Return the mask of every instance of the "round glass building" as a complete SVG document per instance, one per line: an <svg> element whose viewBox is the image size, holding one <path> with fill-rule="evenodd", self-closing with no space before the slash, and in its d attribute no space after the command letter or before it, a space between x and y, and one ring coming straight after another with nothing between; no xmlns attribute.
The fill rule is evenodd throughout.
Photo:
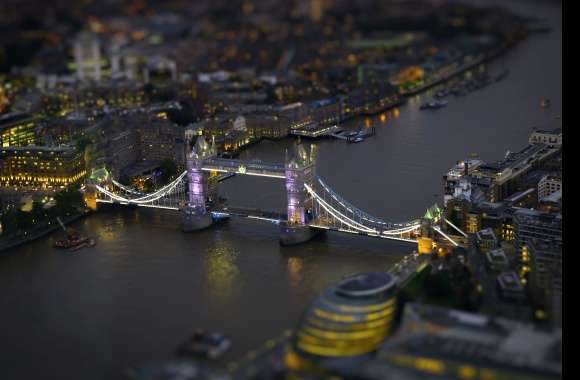
<svg viewBox="0 0 580 380"><path fill-rule="evenodd" d="M372 272L354 275L325 290L306 312L299 324L293 343L293 348L299 356L332 358L361 356L376 351L384 340L388 337L395 315L397 288L395 279L387 273L381 272Z"/></svg>

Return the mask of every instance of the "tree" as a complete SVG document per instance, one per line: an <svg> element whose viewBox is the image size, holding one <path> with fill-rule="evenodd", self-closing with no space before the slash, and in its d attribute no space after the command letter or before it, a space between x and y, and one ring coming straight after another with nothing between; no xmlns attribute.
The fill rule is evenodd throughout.
<svg viewBox="0 0 580 380"><path fill-rule="evenodd" d="M81 137L75 141L75 143L77 151L82 152L84 152L87 146L91 144L92 142L90 138L88 137Z"/></svg>
<svg viewBox="0 0 580 380"><path fill-rule="evenodd" d="M3 212L1 216L1 220L3 229L3 233L8 234L16 232L18 229L18 214L19 210L12 207Z"/></svg>
<svg viewBox="0 0 580 380"><path fill-rule="evenodd" d="M56 206L55 206L57 214L60 215L77 212L80 207L81 209L84 205L83 195L78 189L74 188L69 188L60 192L55 195Z"/></svg>
<svg viewBox="0 0 580 380"><path fill-rule="evenodd" d="M431 274L426 280L425 287L426 292L429 297L438 298L446 297L450 294L452 289L450 280L449 275L447 271L440 271Z"/></svg>

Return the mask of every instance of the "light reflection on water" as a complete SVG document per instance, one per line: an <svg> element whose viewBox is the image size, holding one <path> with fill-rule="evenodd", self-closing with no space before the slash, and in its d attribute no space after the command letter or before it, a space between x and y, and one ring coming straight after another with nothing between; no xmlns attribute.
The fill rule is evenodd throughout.
<svg viewBox="0 0 580 380"><path fill-rule="evenodd" d="M303 263L301 258L291 257L287 259L288 265L288 270L290 281L290 285L293 287L298 287L302 285L303 278L302 275Z"/></svg>
<svg viewBox="0 0 580 380"><path fill-rule="evenodd" d="M209 295L215 300L219 302L226 302L230 297L234 297L237 292L236 280L240 271L236 264L236 260L239 253L232 245L229 241L221 239L216 239L213 246L207 248L204 260L205 272Z"/></svg>

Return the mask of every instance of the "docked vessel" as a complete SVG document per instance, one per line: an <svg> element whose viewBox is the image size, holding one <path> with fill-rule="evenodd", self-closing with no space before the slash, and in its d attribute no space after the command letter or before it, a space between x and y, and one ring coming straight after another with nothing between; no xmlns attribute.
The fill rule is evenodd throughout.
<svg viewBox="0 0 580 380"><path fill-rule="evenodd" d="M57 216L57 220L62 228L66 234L65 238L55 241L54 246L55 248L64 249L68 249L72 251L75 251L85 247L92 246L96 245L96 241L92 238L82 236L76 231L71 229L67 230L65 226Z"/></svg>
<svg viewBox="0 0 580 380"><path fill-rule="evenodd" d="M87 238L81 243L70 248L69 250L74 252L75 251L79 250L86 247L92 247L96 245L96 243L95 239L91 238Z"/></svg>
<svg viewBox="0 0 580 380"><path fill-rule="evenodd" d="M192 337L182 344L178 349L178 355L199 357L204 358L214 359L222 355L226 351L228 350L231 344L230 340L225 336L217 332L210 333L204 330L197 330L192 336Z"/></svg>
<svg viewBox="0 0 580 380"><path fill-rule="evenodd" d="M94 246L97 242L93 239L88 237L84 237L80 235L76 232L69 232L65 238L55 241L54 246L55 248L64 249L68 249L72 251L75 251L85 247Z"/></svg>
<svg viewBox="0 0 580 380"><path fill-rule="evenodd" d="M422 110L431 109L436 110L434 109L439 109L447 106L448 102L446 101L430 101L421 105L420 108Z"/></svg>
<svg viewBox="0 0 580 380"><path fill-rule="evenodd" d="M546 108L550 107L551 103L551 100L547 98L546 99L542 99L540 104L542 108Z"/></svg>

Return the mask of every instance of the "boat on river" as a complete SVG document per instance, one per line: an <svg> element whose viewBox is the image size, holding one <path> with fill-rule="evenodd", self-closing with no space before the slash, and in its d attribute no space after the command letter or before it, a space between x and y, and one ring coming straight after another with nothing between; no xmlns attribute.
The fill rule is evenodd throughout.
<svg viewBox="0 0 580 380"><path fill-rule="evenodd" d="M230 348L231 342L226 336L216 332L211 333L204 330L197 330L190 339L189 339L180 346L177 353L182 356L189 356L214 359L220 356Z"/></svg>
<svg viewBox="0 0 580 380"><path fill-rule="evenodd" d="M67 230L61 220L57 216L57 220L63 229L66 234L64 238L54 241L54 247L60 249L68 249L71 251L76 251L82 248L87 247L91 247L97 244L94 238L87 237L83 236L75 230L71 229Z"/></svg>
<svg viewBox="0 0 580 380"><path fill-rule="evenodd" d="M421 110L433 109L433 110L442 108L447 106L449 102L445 101L441 100L442 101L430 101L423 104L420 107Z"/></svg>

